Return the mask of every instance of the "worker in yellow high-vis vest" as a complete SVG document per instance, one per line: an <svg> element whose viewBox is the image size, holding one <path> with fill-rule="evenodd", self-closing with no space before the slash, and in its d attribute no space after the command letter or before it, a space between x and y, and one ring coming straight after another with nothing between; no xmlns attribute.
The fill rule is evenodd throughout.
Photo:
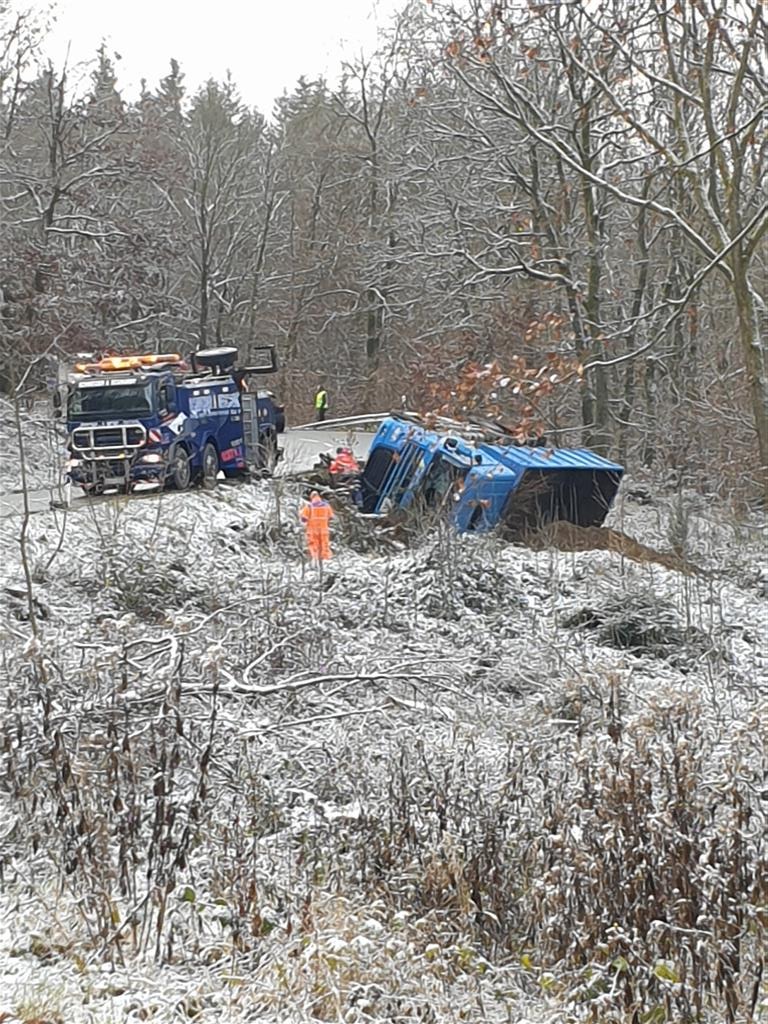
<svg viewBox="0 0 768 1024"><path fill-rule="evenodd" d="M327 391L324 387L320 387L315 395L314 404L316 415L316 420L320 422L325 420L328 401Z"/></svg>

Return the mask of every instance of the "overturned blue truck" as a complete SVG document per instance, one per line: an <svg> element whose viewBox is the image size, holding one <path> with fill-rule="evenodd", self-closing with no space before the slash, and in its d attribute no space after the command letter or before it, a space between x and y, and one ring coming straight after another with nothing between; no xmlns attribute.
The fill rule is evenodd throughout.
<svg viewBox="0 0 768 1024"><path fill-rule="evenodd" d="M517 443L512 434L496 424L470 423L462 424L438 418L427 420L408 415L392 415L382 422L372 442L358 492L358 503L365 514L384 514L398 509L424 512L441 510L450 518L459 532L483 532L499 527L510 537L523 536L554 522L568 522L580 527L599 526L604 522L623 476L623 467L586 449L566 449Z"/></svg>

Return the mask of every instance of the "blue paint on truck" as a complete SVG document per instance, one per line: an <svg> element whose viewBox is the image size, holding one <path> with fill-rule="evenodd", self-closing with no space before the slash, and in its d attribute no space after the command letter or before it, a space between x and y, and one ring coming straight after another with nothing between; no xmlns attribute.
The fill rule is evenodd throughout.
<svg viewBox="0 0 768 1024"><path fill-rule="evenodd" d="M197 481L211 487L220 471L232 478L257 470L271 470L278 456L277 435L285 429L284 411L270 390L249 390L248 381L252 375L276 372L273 348L262 347L257 365L239 369L233 364L237 353L232 349L211 350L194 355L191 368L178 356L110 356L97 363L77 366L69 384L67 404L68 474L72 482L95 494L111 487L130 489L135 483L150 483L182 489Z"/></svg>
<svg viewBox="0 0 768 1024"><path fill-rule="evenodd" d="M372 442L360 486L361 505L365 513L381 513L396 508L444 509L459 531L486 531L502 525L517 534L559 519L583 526L601 525L606 517L623 475L623 467L586 449L566 449L519 445L496 430L489 442L487 432L470 428L464 431L432 429L409 418L393 416L383 420Z"/></svg>

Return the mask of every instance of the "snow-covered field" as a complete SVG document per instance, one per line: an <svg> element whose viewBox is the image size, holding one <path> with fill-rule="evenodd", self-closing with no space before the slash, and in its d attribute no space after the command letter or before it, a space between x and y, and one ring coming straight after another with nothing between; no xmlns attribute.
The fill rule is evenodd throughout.
<svg viewBox="0 0 768 1024"><path fill-rule="evenodd" d="M139 1021L548 1021L661 1021L746 1019L768 1013L768 993L757 967L768 911L768 713L765 640L768 570L762 521L739 522L692 493L641 504L627 496L612 513L611 525L661 550L678 541L706 574L686 576L606 552L542 552L439 530L411 543L340 513L335 521L334 560L321 574L305 562L297 518L299 494L289 483L264 483L144 500L115 499L75 513L52 512L30 517L22 556L20 519L3 520L0 844L0 1021L95 1023Z"/></svg>

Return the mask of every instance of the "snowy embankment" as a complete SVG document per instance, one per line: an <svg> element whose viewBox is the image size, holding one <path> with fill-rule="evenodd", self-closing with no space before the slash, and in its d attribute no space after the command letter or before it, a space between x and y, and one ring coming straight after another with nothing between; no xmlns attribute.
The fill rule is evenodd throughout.
<svg viewBox="0 0 768 1024"><path fill-rule="evenodd" d="M766 794L766 561L757 524L731 524L706 503L619 504L611 524L660 549L683 536L691 560L709 572L689 577L607 552L541 552L441 530L410 545L340 513L336 519L334 563L321 575L305 563L296 518L298 494L288 483L102 503L77 513L33 516L26 543L29 591L20 558L19 520L4 520L1 843L0 1020L88 1021L494 1021L630 1020L634 1010L677 1021L689 1008L719 1021L729 998L743 1016L767 1000L755 964L765 934Z"/></svg>
<svg viewBox="0 0 768 1024"><path fill-rule="evenodd" d="M60 484L65 450L62 428L50 415L50 404L40 400L32 412L22 411L23 433L22 451L27 487L31 490L50 488ZM22 462L14 406L8 399L0 397L0 493L21 491L23 485L22 474Z"/></svg>

